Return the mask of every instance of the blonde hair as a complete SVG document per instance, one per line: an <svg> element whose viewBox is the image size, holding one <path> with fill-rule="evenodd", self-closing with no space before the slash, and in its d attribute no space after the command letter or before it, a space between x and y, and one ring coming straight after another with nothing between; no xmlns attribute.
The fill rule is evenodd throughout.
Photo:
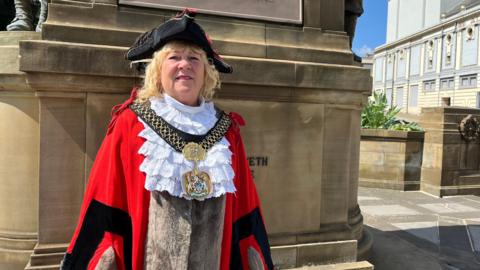
<svg viewBox="0 0 480 270"><path fill-rule="evenodd" d="M201 48L193 44L182 41L171 41L162 47L162 49L154 53L152 61L146 67L144 83L142 87L138 92L136 102L140 102L142 103L155 96L159 96L161 97L164 92L161 82L161 75L162 65L168 54L174 50L187 50L201 55L201 60L205 66L204 84L199 94L207 101L212 99L215 92L215 89L220 88L220 83L219 74L212 63L207 59L206 54Z"/></svg>

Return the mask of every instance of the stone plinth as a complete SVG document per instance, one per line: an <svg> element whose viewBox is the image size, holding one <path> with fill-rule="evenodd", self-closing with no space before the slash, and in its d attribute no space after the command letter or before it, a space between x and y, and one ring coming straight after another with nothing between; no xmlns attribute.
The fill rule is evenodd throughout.
<svg viewBox="0 0 480 270"><path fill-rule="evenodd" d="M338 30L343 29L343 2L331 0L317 1L304 1L304 27L198 14L197 20L211 36L220 53L234 68L234 74L222 76L222 88L216 96L216 103L226 111L235 111L244 116L248 126L242 129L247 152L262 203L265 222L268 230L275 262L281 268L296 267L308 264L348 263L367 253L372 240L362 234L362 217L357 201L360 124L360 112L371 86L369 71L354 65L347 36ZM173 15L175 11L119 7L115 1L105 0L101 3L88 1L67 3L55 0L50 4L48 20L43 26L42 40L28 40L20 42L19 51L12 52L11 58L20 59L18 63L26 91L34 94L39 106L39 191L38 243L30 261L30 268L58 265L61 255L73 232L90 168L107 126L111 107L126 98L132 86L141 82L140 76L129 67L123 56L126 50L139 34L161 23ZM8 75L0 73L0 83Z"/></svg>
<svg viewBox="0 0 480 270"><path fill-rule="evenodd" d="M362 129L361 133L360 154L360 173L359 182L360 186L401 190L418 190L420 187L420 177L422 162L424 132L383 130L384 129Z"/></svg>
<svg viewBox="0 0 480 270"><path fill-rule="evenodd" d="M476 109L457 107L440 107L436 108L422 108L420 124L425 130L424 150L423 159L421 185L422 190L436 196L445 196L471 194L480 195L480 145L477 140L469 142L463 139L459 131L459 124L468 114L480 120L480 110Z"/></svg>

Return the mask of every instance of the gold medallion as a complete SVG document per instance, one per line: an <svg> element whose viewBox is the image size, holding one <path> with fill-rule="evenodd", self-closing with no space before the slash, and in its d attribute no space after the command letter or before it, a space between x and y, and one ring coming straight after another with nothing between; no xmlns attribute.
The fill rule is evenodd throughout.
<svg viewBox="0 0 480 270"><path fill-rule="evenodd" d="M185 159L196 162L200 161L205 159L206 152L204 148L201 145L194 142L190 142L182 149L182 153L185 158Z"/></svg>
<svg viewBox="0 0 480 270"><path fill-rule="evenodd" d="M193 199L202 200L206 198L210 194L212 190L212 186L211 181L209 175L205 172L198 170L198 162L204 160L206 155L205 149L198 143L191 142L186 144L182 151L183 156L189 161L193 161L194 165L194 169L185 173L182 178L182 187L185 193Z"/></svg>
<svg viewBox="0 0 480 270"><path fill-rule="evenodd" d="M189 196L194 199L201 200L205 199L212 191L212 184L209 175L205 172L198 171L195 169L188 172L183 175L182 187L183 187L185 193Z"/></svg>

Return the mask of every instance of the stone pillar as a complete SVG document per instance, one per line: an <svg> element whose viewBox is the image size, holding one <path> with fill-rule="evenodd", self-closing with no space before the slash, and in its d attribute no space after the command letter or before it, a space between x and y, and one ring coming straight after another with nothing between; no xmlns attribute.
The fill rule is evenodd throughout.
<svg viewBox="0 0 480 270"><path fill-rule="evenodd" d="M85 187L88 179L88 175L97 151L105 134L111 108L125 99L127 95L113 95L60 92L49 92L42 91L36 93L40 100L40 188L38 242L30 261L29 267L41 266L47 264L57 265L62 258L67 244L72 237L72 233L76 226Z"/></svg>
<svg viewBox="0 0 480 270"><path fill-rule="evenodd" d="M40 99L40 181L39 244L65 243L69 241L70 235L76 224L75 214L79 211L82 198L82 193L84 189L85 175L85 110L84 105L85 93L36 92Z"/></svg>
<svg viewBox="0 0 480 270"><path fill-rule="evenodd" d="M24 268L37 241L39 184L38 180L39 156L39 134L38 101L25 80L25 74L19 70L18 45L20 40L28 39L32 40L40 38L39 33L19 32L0 32L0 85L0 204L0 269L18 270Z"/></svg>
<svg viewBox="0 0 480 270"><path fill-rule="evenodd" d="M424 191L439 197L446 196L471 194L476 195L480 195L480 159L479 155L480 147L478 143L478 135L471 140L466 139L460 134L459 127L461 122L469 115L477 121L480 121L480 110L476 109L456 107L436 107L434 108L422 108L421 119L421 125L425 130L425 134L422 169L421 176L421 189ZM470 123L474 129L479 124Z"/></svg>
<svg viewBox="0 0 480 270"><path fill-rule="evenodd" d="M0 91L0 177L1 181L0 194L0 269L23 269L26 264L34 246L37 241L37 221L39 188L38 181L38 160L39 147L38 102L32 93L22 92Z"/></svg>

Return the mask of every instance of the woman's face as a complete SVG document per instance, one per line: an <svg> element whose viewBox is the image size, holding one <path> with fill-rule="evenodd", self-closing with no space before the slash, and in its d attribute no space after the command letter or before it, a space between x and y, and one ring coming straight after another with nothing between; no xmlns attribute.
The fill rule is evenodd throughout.
<svg viewBox="0 0 480 270"><path fill-rule="evenodd" d="M198 105L200 92L204 84L205 68L201 54L188 49L174 49L166 55L161 68L161 83L165 93L174 98L185 105L194 106Z"/></svg>

